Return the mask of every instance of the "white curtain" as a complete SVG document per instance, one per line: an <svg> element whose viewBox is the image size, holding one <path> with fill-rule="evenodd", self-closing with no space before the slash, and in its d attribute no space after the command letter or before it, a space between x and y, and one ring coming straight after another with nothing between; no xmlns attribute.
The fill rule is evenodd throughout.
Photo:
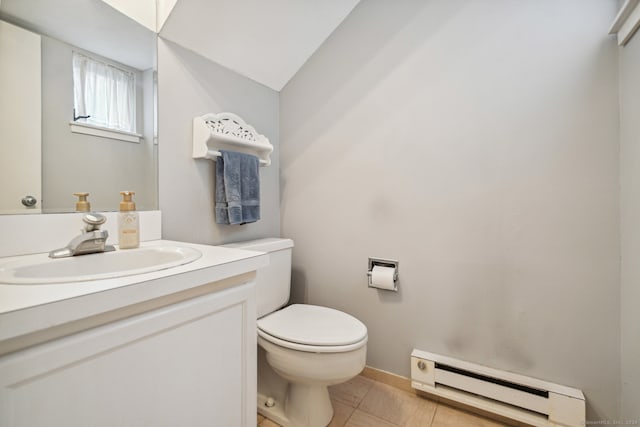
<svg viewBox="0 0 640 427"><path fill-rule="evenodd" d="M73 51L74 106L76 116L91 116L86 119L80 119L84 122L113 129L132 132L136 132L135 117L135 74L118 68Z"/></svg>

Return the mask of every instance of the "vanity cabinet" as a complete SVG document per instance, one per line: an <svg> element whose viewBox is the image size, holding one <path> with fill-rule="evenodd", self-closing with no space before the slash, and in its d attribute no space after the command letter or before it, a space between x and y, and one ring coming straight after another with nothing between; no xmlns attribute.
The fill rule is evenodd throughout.
<svg viewBox="0 0 640 427"><path fill-rule="evenodd" d="M139 313L131 315L125 312L115 320L23 349L0 357L0 427L39 427L190 426L256 426L256 369L255 286L252 279L209 293L202 290L184 297L159 299L155 308L149 310L143 305Z"/></svg>

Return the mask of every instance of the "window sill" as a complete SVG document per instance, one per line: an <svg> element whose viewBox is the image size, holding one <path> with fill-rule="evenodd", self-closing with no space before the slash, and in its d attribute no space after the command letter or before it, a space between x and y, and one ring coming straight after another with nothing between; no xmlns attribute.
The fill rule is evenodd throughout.
<svg viewBox="0 0 640 427"><path fill-rule="evenodd" d="M69 123L71 132L118 140L135 143L140 143L142 139L142 135L130 132L116 130L103 127L75 121Z"/></svg>

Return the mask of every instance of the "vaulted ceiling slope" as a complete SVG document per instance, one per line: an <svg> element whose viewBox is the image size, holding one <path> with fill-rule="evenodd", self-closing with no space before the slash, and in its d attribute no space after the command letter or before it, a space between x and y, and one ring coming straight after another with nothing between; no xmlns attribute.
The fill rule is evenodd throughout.
<svg viewBox="0 0 640 427"><path fill-rule="evenodd" d="M352 10L360 0L178 0L175 6L160 32L160 36L195 52L225 67L235 71L279 92L291 78Z"/></svg>
<svg viewBox="0 0 640 427"><path fill-rule="evenodd" d="M30 30L62 41L140 70L153 69L155 62L155 32L141 25L104 2L91 0L2 0L0 7L0 18Z"/></svg>

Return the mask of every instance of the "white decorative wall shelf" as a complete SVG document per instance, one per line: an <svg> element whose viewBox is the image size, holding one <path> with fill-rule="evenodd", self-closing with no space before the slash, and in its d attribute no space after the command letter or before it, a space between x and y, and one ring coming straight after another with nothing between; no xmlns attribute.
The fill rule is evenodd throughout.
<svg viewBox="0 0 640 427"><path fill-rule="evenodd" d="M198 158L214 160L221 155L220 150L234 151L258 156L261 166L270 166L270 157L273 147L265 136L257 133L255 129L238 116L232 113L223 112L218 114L207 114L193 119L193 158Z"/></svg>
<svg viewBox="0 0 640 427"><path fill-rule="evenodd" d="M613 23L609 31L609 34L615 34L618 40L618 44L622 46L626 45L631 39L636 31L640 28L640 0L626 0L622 6Z"/></svg>

